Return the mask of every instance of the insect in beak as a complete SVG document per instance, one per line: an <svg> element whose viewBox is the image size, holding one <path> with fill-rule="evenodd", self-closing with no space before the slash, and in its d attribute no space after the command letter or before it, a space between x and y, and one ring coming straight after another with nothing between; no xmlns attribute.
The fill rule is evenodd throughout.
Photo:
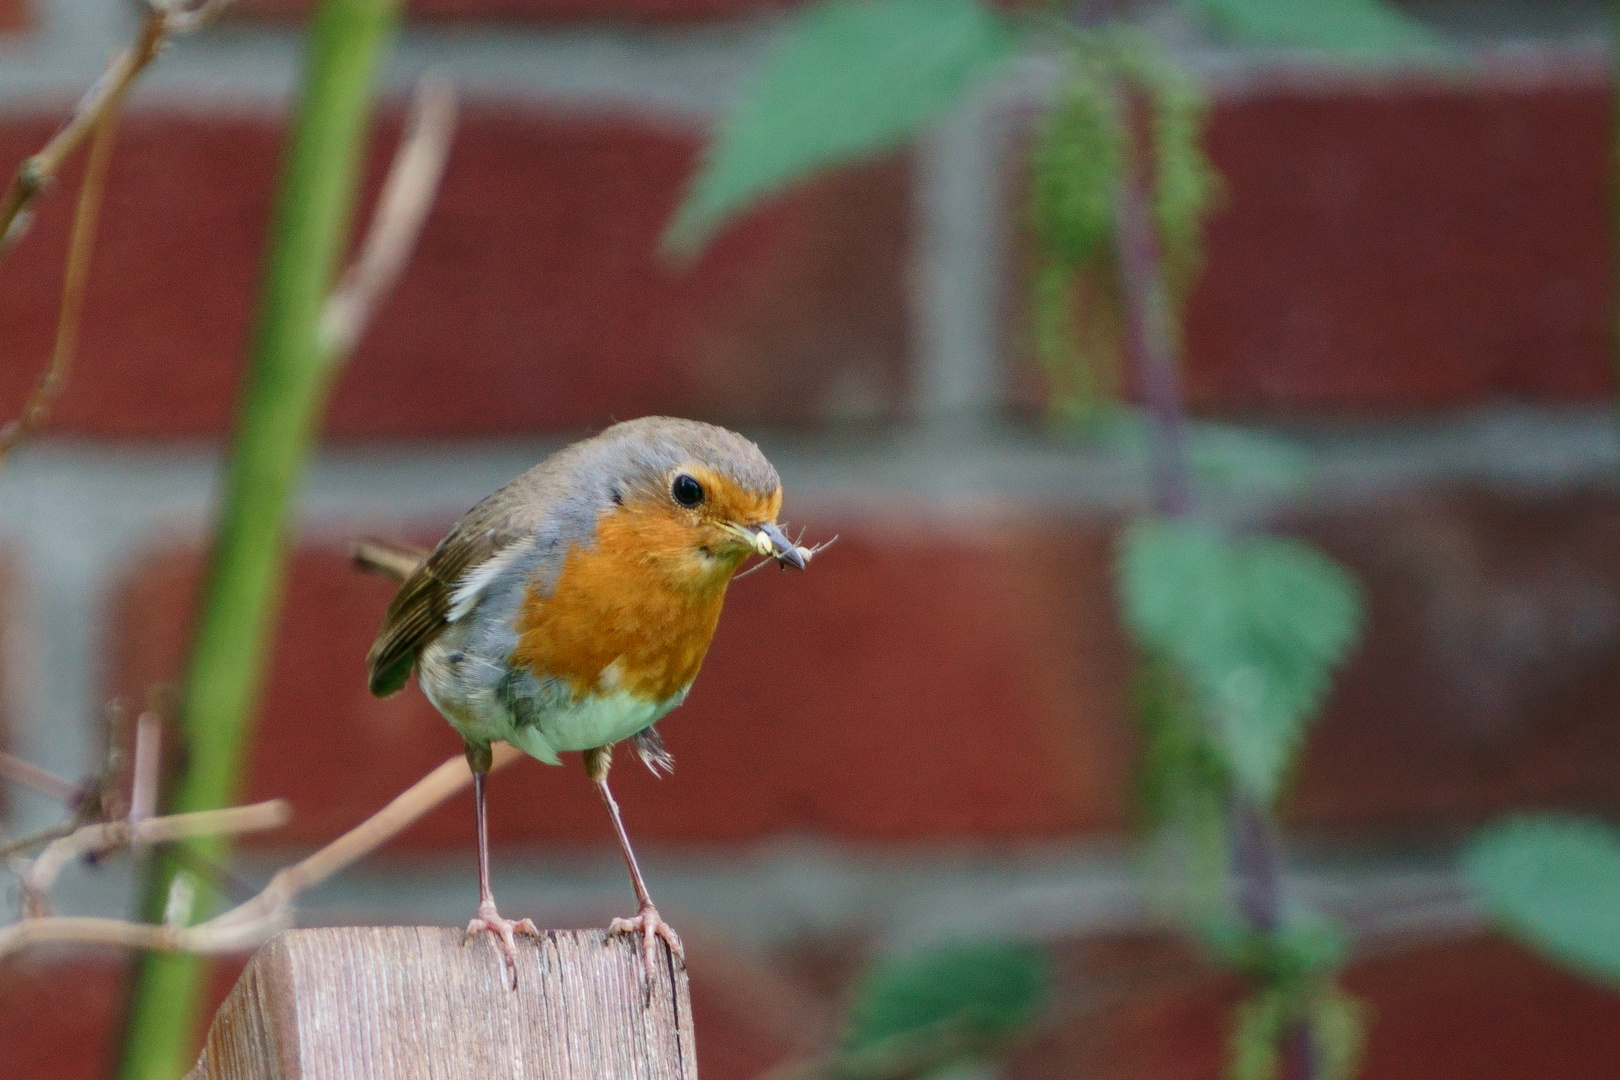
<svg viewBox="0 0 1620 1080"><path fill-rule="evenodd" d="M797 569L804 570L807 565L805 553L791 542L775 523L768 522L759 526L755 538L755 549L762 556L773 558L784 567L790 565Z"/></svg>

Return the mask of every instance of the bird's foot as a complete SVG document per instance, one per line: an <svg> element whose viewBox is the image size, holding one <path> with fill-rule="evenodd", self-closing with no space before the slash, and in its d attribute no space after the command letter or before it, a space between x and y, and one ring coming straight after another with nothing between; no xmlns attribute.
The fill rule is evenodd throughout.
<svg viewBox="0 0 1620 1080"><path fill-rule="evenodd" d="M613 919L607 931L609 937L621 933L639 935L642 940L644 994L646 1003L650 1005L652 985L656 962L656 942L661 938L667 945L673 956L684 966L685 960L684 948L677 933L660 915L654 906L647 903L635 917Z"/></svg>
<svg viewBox="0 0 1620 1080"><path fill-rule="evenodd" d="M469 922L463 941L464 945L480 932L488 932L496 936L503 952L513 991L517 988L517 977L516 962L517 948L514 935L518 933L539 937L541 933L531 919L525 918L514 921L500 916L492 900L480 903L477 916Z"/></svg>

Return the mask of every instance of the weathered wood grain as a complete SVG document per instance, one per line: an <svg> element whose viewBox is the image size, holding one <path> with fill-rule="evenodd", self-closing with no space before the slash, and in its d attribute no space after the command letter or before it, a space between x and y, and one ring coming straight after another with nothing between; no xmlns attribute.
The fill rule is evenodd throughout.
<svg viewBox="0 0 1620 1080"><path fill-rule="evenodd" d="M213 1021L201 1059L186 1080L688 1080L697 1079L688 984L685 972L661 964L646 1006L637 947L628 937L607 940L603 931L557 931L519 940L518 989L512 991L500 954L487 936L464 944L461 930L436 927L360 927L286 931L265 945L254 957Z"/></svg>

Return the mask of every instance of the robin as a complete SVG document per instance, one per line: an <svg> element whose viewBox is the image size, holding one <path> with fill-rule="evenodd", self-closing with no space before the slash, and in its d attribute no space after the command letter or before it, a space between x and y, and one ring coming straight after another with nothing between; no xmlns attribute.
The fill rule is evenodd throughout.
<svg viewBox="0 0 1620 1080"><path fill-rule="evenodd" d="M485 794L493 741L502 740L551 765L565 752L582 751L584 768L607 808L640 908L634 918L613 920L608 932L641 934L646 980L650 988L657 938L684 961L680 938L658 913L644 882L607 780L614 746L627 738L654 774L673 765L653 725L684 701L706 655L732 575L751 554L803 570L814 551L789 542L776 521L783 497L778 474L756 445L730 430L689 420L651 416L617 424L550 457L478 503L402 582L367 659L371 693L384 698L401 690L414 667L423 692L463 739L474 782L480 901L467 933L496 935L516 987L515 933L538 934L531 919L509 920L499 915L490 885Z"/></svg>

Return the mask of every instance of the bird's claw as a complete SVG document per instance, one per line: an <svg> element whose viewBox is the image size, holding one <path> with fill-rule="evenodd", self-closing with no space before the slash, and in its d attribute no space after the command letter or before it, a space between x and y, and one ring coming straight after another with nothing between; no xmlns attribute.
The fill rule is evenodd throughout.
<svg viewBox="0 0 1620 1080"><path fill-rule="evenodd" d="M525 918L514 921L500 916L493 903L481 903L476 917L469 922L463 941L463 946L481 931L495 935L502 950L513 990L517 988L516 947L515 934L520 933L538 937L542 935L531 919Z"/></svg>
<svg viewBox="0 0 1620 1080"><path fill-rule="evenodd" d="M607 931L609 937L620 933L638 935L642 938L643 979L645 1004L650 1005L653 980L656 962L656 942L660 938L666 943L671 953L684 968L685 960L684 947L673 927L663 920L656 908L650 904L643 907L636 917L612 919Z"/></svg>

